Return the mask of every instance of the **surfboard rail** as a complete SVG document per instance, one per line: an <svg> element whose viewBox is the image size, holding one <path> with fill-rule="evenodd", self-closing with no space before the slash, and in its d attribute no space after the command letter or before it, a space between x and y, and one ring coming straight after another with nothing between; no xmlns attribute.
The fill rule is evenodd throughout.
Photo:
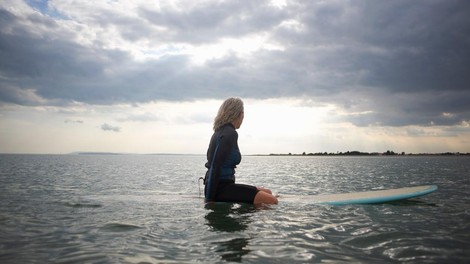
<svg viewBox="0 0 470 264"><path fill-rule="evenodd" d="M413 198L425 195L434 192L439 188L435 185L425 185L421 186L418 186L393 189L378 190L361 192L357 192L336 194L314 195L307 195L285 196L287 197L280 196L280 200L296 200L318 204L338 205L355 204L371 204L389 202Z"/></svg>

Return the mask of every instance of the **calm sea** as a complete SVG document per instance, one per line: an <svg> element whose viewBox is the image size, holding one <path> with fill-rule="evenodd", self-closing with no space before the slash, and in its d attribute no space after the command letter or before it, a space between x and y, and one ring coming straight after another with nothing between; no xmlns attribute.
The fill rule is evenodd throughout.
<svg viewBox="0 0 470 264"><path fill-rule="evenodd" d="M205 174L204 156L118 155L0 155L0 263L218 263L223 262L268 263L362 262L367 263L470 263L470 157L267 157L245 156L237 171L237 182L264 186L281 195L337 193L432 184L438 185L439 189L434 193L408 201L385 204L334 206L289 202L280 200L280 204L265 208L255 208L251 205L221 203L205 206L199 195L197 178Z"/></svg>

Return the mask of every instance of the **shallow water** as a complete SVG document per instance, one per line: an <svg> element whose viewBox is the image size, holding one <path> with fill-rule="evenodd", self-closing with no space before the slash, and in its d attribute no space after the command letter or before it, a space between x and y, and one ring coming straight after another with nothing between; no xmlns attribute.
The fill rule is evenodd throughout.
<svg viewBox="0 0 470 264"><path fill-rule="evenodd" d="M389 204L333 206L283 201L278 205L257 209L250 205L217 203L206 206L198 195L198 178L205 173L204 156L113 155L0 155L0 263L179 263L192 262L215 263L224 262L265 263L366 262L465 263L470 261L470 205L469 187L470 161L469 157L261 157L245 156L237 172L237 182L266 186L281 195L336 193L432 184L438 185L438 191L423 197Z"/></svg>

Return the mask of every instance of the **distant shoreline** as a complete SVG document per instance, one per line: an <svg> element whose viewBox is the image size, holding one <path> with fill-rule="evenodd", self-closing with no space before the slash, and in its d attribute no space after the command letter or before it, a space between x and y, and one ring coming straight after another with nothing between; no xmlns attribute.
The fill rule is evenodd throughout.
<svg viewBox="0 0 470 264"><path fill-rule="evenodd" d="M437 153L407 153L403 152L399 153L396 153L392 151L388 151L383 153L376 152L368 153L370 152L348 151L346 152L329 153L325 152L309 153L304 153L306 152L300 154L296 153L275 153L267 154L251 155L254 156L470 156L470 153L451 152Z"/></svg>

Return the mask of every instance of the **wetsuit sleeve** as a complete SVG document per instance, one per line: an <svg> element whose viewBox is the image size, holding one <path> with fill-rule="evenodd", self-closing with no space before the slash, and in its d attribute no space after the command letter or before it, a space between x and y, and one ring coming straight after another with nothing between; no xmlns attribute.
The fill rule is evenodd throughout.
<svg viewBox="0 0 470 264"><path fill-rule="evenodd" d="M236 144L237 140L237 134L225 135L221 136L219 142L219 146L215 152L215 156L212 157L213 161L212 173L210 182L208 195L206 197L206 202L210 202L215 200L216 191L218 186L219 180L223 162L226 160L229 155L234 143Z"/></svg>

